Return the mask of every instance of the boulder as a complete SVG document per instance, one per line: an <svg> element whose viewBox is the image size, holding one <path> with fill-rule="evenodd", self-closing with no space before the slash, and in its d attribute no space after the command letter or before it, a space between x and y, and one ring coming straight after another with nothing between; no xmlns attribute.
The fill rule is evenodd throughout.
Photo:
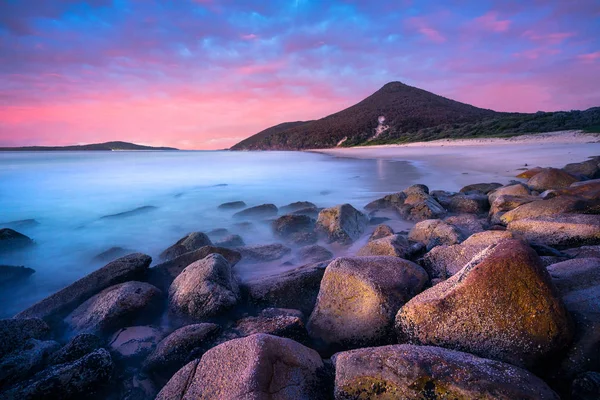
<svg viewBox="0 0 600 400"><path fill-rule="evenodd" d="M482 232L487 224L486 219L472 214L459 214L457 215L453 215L445 218L442 222L455 226L463 235L463 237L468 237L475 233Z"/></svg>
<svg viewBox="0 0 600 400"><path fill-rule="evenodd" d="M369 257L338 258L329 264L322 280L316 304L307 324L309 335L329 348L347 348L389 342L395 312L407 301L422 290L428 282L427 273L419 266L409 261L396 257Z"/></svg>
<svg viewBox="0 0 600 400"><path fill-rule="evenodd" d="M206 352L199 361L193 361L178 371L157 396L157 400L210 399L311 399L323 398L321 371L325 368L318 353L292 340L264 334L257 334L251 336L226 342Z"/></svg>
<svg viewBox="0 0 600 400"><path fill-rule="evenodd" d="M292 212L289 214L298 215L305 215L315 219L317 218L319 213L322 209L323 208L313 207L309 207L307 208L303 208Z"/></svg>
<svg viewBox="0 0 600 400"><path fill-rule="evenodd" d="M566 188L555 190L550 190L546 191L540 195L540 197L549 198L566 195L569 196L576 196L584 199L593 200L597 200L600 196L600 179L591 180L574 183L570 186Z"/></svg>
<svg viewBox="0 0 600 400"><path fill-rule="evenodd" d="M33 240L27 236L9 228L0 229L0 254L12 251L21 249L34 244Z"/></svg>
<svg viewBox="0 0 600 400"><path fill-rule="evenodd" d="M465 186L464 187L460 189L460 193L465 193L467 194L471 192L480 192L484 194L487 194L503 186L502 184L498 183L479 183L477 184L473 184Z"/></svg>
<svg viewBox="0 0 600 400"><path fill-rule="evenodd" d="M438 219L432 219L419 222L413 227L409 233L408 238L409 240L422 243L429 249L431 249L439 245L450 245L460 243L464 238L460 230L456 227Z"/></svg>
<svg viewBox="0 0 600 400"><path fill-rule="evenodd" d="M215 241L215 246L225 248L230 248L244 246L245 244L244 240L243 239L240 235L234 234L233 235L229 235L216 242Z"/></svg>
<svg viewBox="0 0 600 400"><path fill-rule="evenodd" d="M20 381L27 378L42 369L51 354L59 349L60 345L54 341L42 341L35 339L28 339L22 346L7 354L0 360L0 388L7 387Z"/></svg>
<svg viewBox="0 0 600 400"><path fill-rule="evenodd" d="M594 246L584 246L567 249L563 250L563 254L564 253L571 257L578 258L589 258L593 257L600 258L600 245L596 245Z"/></svg>
<svg viewBox="0 0 600 400"><path fill-rule="evenodd" d="M317 234L314 232L297 232L290 235L287 239L288 242L299 246L305 246L313 244L317 242L318 240Z"/></svg>
<svg viewBox="0 0 600 400"><path fill-rule="evenodd" d="M98 254L92 258L92 262L102 262L104 263L109 262L118 258L122 257L135 252L121 247L116 246L108 249Z"/></svg>
<svg viewBox="0 0 600 400"><path fill-rule="evenodd" d="M54 365L73 362L90 353L100 348L102 344L101 339L95 335L87 333L82 333L74 337L60 349L53 354L49 360L49 364Z"/></svg>
<svg viewBox="0 0 600 400"><path fill-rule="evenodd" d="M309 245L301 248L297 251L296 255L296 259L305 264L309 263L312 264L332 259L334 254L322 246L316 245Z"/></svg>
<svg viewBox="0 0 600 400"><path fill-rule="evenodd" d="M267 262L277 260L291 253L291 249L284 245L277 243L274 244L246 246L235 248L242 256L244 262L256 263L259 262Z"/></svg>
<svg viewBox="0 0 600 400"><path fill-rule="evenodd" d="M446 279L460 271L472 258L489 246L496 244L503 240L514 239L517 237L511 232L507 231L486 231L474 234L461 243L449 246L445 245L437 246L424 255L421 264L429 275L431 279Z"/></svg>
<svg viewBox="0 0 600 400"><path fill-rule="evenodd" d="M231 329L229 334L233 333L237 337L243 337L255 334L262 333L292 339L301 342L305 342L307 338L307 332L303 320L302 313L293 309L291 313L281 312L286 310L278 309L280 313L274 313L272 309L268 309L255 316L246 317L237 321Z"/></svg>
<svg viewBox="0 0 600 400"><path fill-rule="evenodd" d="M488 198L490 205L500 196L507 195L505 196L525 197L530 195L531 191L527 185L520 183L515 184L499 187L492 191L488 193Z"/></svg>
<svg viewBox="0 0 600 400"><path fill-rule="evenodd" d="M244 283L242 287L250 303L259 306L275 307L297 309L308 315L312 312L319 292L320 284L326 268L329 262L322 262L314 264L309 264L278 274L260 278Z"/></svg>
<svg viewBox="0 0 600 400"><path fill-rule="evenodd" d="M316 209L317 207L314 203L306 201L299 201L297 202L291 203L285 206L279 207L279 211L284 214L288 214L303 210L310 209Z"/></svg>
<svg viewBox="0 0 600 400"><path fill-rule="evenodd" d="M177 241L176 243L165 250L159 256L162 261L168 261L180 256L191 251L197 250L205 246L211 246L212 242L209 237L205 234L201 232L194 232L185 236Z"/></svg>
<svg viewBox="0 0 600 400"><path fill-rule="evenodd" d="M207 231L207 235L212 240L221 239L226 236L230 234L229 230L225 228L216 228L212 230L208 232Z"/></svg>
<svg viewBox="0 0 600 400"><path fill-rule="evenodd" d="M339 206L323 209L319 214L316 224L316 231L324 235L329 242L338 242L342 244L350 244L359 238L364 231L368 222L368 218L362 213L349 204L344 204Z"/></svg>
<svg viewBox="0 0 600 400"><path fill-rule="evenodd" d="M160 341L152 353L144 361L143 368L148 371L154 372L160 375L168 378L190 361L195 358L199 358L210 347L210 343L220 331L220 326L212 323L201 323L197 324L188 325L178 329Z"/></svg>
<svg viewBox="0 0 600 400"><path fill-rule="evenodd" d="M403 190L405 194L409 195L417 193L422 193L429 194L430 192L429 187L423 184L415 184L410 186Z"/></svg>
<svg viewBox="0 0 600 400"><path fill-rule="evenodd" d="M108 348L111 353L116 359L124 361L141 361L155 349L159 341L165 336L165 332L161 329L151 326L134 326L121 329L114 333L108 342Z"/></svg>
<svg viewBox="0 0 600 400"><path fill-rule="evenodd" d="M560 189L568 187L573 183L579 181L579 179L568 173L562 170L554 168L547 168L533 176L528 180L527 185L532 189L540 192L551 189Z"/></svg>
<svg viewBox="0 0 600 400"><path fill-rule="evenodd" d="M572 384L571 397L572 399L581 400L597 400L600 396L600 372L589 371L582 374L575 379Z"/></svg>
<svg viewBox="0 0 600 400"><path fill-rule="evenodd" d="M535 168L528 169L521 173L515 176L518 178L525 179L529 179L536 175L544 170L544 168L540 167L533 167Z"/></svg>
<svg viewBox="0 0 600 400"><path fill-rule="evenodd" d="M217 209L226 210L230 210L244 208L248 205L243 201L232 201L234 202L229 202L220 204Z"/></svg>
<svg viewBox="0 0 600 400"><path fill-rule="evenodd" d="M234 214L234 217L239 218L267 218L275 216L278 214L278 208L273 204L265 204L248 208L247 208Z"/></svg>
<svg viewBox="0 0 600 400"><path fill-rule="evenodd" d="M523 204L507 212L499 218L505 224L522 219L549 216L553 216L558 214L573 213L585 214L590 213L600 213L600 198L595 200L587 200L576 197L568 196L559 196L546 200L534 201Z"/></svg>
<svg viewBox="0 0 600 400"><path fill-rule="evenodd" d="M443 218L446 214L446 210L432 197L430 197L424 200L413 204L412 206L403 208L398 210L401 216L406 219L412 221L421 221L429 219Z"/></svg>
<svg viewBox="0 0 600 400"><path fill-rule="evenodd" d="M6 354L24 345L28 339L44 339L49 335L50 329L46 323L42 320L37 318L32 318L28 319L4 319L0 320L0 359Z"/></svg>
<svg viewBox="0 0 600 400"><path fill-rule="evenodd" d="M570 214L561 214L561 215L522 219L508 223L507 229L515 233L522 235L527 241L540 243L559 248L564 248L587 245L595 245L600 244L600 215Z"/></svg>
<svg viewBox="0 0 600 400"><path fill-rule="evenodd" d="M357 252L357 256L390 256L406 258L410 252L410 245L407 239L403 236L394 233L393 235L370 241Z"/></svg>
<svg viewBox="0 0 600 400"><path fill-rule="evenodd" d="M574 291L584 289L591 286L600 285L600 258L576 258L552 264L546 268L551 276L554 284L561 294L565 295Z"/></svg>
<svg viewBox="0 0 600 400"><path fill-rule="evenodd" d="M31 268L27 268L23 266L14 266L0 265L0 287L10 284L14 284L27 278L35 272L35 270Z"/></svg>
<svg viewBox="0 0 600 400"><path fill-rule="evenodd" d="M399 192L397 193L391 194L379 199L373 201L367 204L364 208L369 211L379 210L386 209L395 209L402 206L407 196L404 192Z"/></svg>
<svg viewBox="0 0 600 400"><path fill-rule="evenodd" d="M63 289L37 303L18 314L15 318L41 318L47 320L54 320L62 317L67 314L80 304L101 291L111 286L131 280L143 278L152 260L149 256L139 253L134 253L111 262L103 267L71 284Z"/></svg>
<svg viewBox="0 0 600 400"><path fill-rule="evenodd" d="M414 297L399 310L395 320L400 339L419 344L434 345L468 352L484 357L511 363L515 365L529 367L537 365L543 360L565 348L571 342L572 332L568 314L536 252L520 240L507 240L491 246L476 256L454 276Z"/></svg>
<svg viewBox="0 0 600 400"><path fill-rule="evenodd" d="M534 202L542 201L539 197L535 196L522 196L502 195L497 197L491 205L490 209L489 214L490 223L495 224L503 224L502 217L507 212L515 209L522 205Z"/></svg>
<svg viewBox="0 0 600 400"><path fill-rule="evenodd" d="M281 238L285 239L293 234L303 232L312 232L315 226L315 220L305 215L285 215L280 217L271 224L275 235Z"/></svg>
<svg viewBox="0 0 600 400"><path fill-rule="evenodd" d="M335 357L335 399L496 399L500 400L527 399L533 400L544 399L558 400L559 398L542 380L525 370L509 364L482 358L466 353L437 347L403 344L370 348L365 348L338 353Z"/></svg>
<svg viewBox="0 0 600 400"><path fill-rule="evenodd" d="M138 318L143 320L150 318L149 311L153 311L159 307L162 293L159 289L147 283L131 281L109 287L98 294L85 301L65 318L64 322L74 333L83 333L104 334L134 320Z"/></svg>
<svg viewBox="0 0 600 400"><path fill-rule="evenodd" d="M237 281L233 277L229 263L220 254L211 254L205 258L188 265L173 282L169 290L169 298L170 310L175 313L199 319L215 316L233 307L239 301L239 290Z"/></svg>
<svg viewBox="0 0 600 400"><path fill-rule="evenodd" d="M394 232L392 228L387 225L383 224L377 225L372 235L370 236L369 241L380 239L394 234Z"/></svg>
<svg viewBox="0 0 600 400"><path fill-rule="evenodd" d="M600 159L596 158L581 162L568 164L562 169L571 175L588 179L595 179L600 178Z"/></svg>
<svg viewBox="0 0 600 400"><path fill-rule="evenodd" d="M109 353L104 349L99 349L73 362L54 366L40 372L27 381L22 382L7 391L0 394L0 399L12 399L29 400L42 399L49 400L78 399L89 396L100 387L108 382L112 374L113 364Z"/></svg>
<svg viewBox="0 0 600 400"><path fill-rule="evenodd" d="M480 214L487 213L490 207L488 197L482 193L472 193L468 194L459 194L452 196L446 208L449 212L456 213L461 213Z"/></svg>
<svg viewBox="0 0 600 400"><path fill-rule="evenodd" d="M148 281L166 292L173 281L187 266L212 254L219 254L227 260L232 268L241 260L242 255L236 250L212 246L205 246L197 250L190 252L184 254L171 260L155 266L148 270Z"/></svg>

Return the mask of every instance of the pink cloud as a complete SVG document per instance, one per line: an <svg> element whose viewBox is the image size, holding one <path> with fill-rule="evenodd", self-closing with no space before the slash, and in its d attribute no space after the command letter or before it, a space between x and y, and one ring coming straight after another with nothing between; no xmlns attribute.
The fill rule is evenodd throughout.
<svg viewBox="0 0 600 400"><path fill-rule="evenodd" d="M515 53L514 52L514 56L524 58L531 60L536 60L544 56L551 56L555 55L560 54L560 49L542 48L534 48L532 49L525 50L521 52Z"/></svg>
<svg viewBox="0 0 600 400"><path fill-rule="evenodd" d="M414 29L415 29L424 36L431 41L437 43L442 43L446 42L447 38L443 35L436 29L431 27L427 21L423 18L418 17L414 17L408 20L408 25Z"/></svg>
<svg viewBox="0 0 600 400"><path fill-rule="evenodd" d="M523 36L533 41L542 42L547 45L556 45L560 44L567 39L576 36L576 32L568 32L542 33L538 33L532 30L528 30L523 33Z"/></svg>
<svg viewBox="0 0 600 400"><path fill-rule="evenodd" d="M600 59L600 51L596 51L598 52L594 52L585 54L578 55L577 58L586 62L592 62L596 60Z"/></svg>
<svg viewBox="0 0 600 400"><path fill-rule="evenodd" d="M253 34L247 34L241 35L241 38L244 40L254 40L258 38L258 36L257 35L252 33Z"/></svg>
<svg viewBox="0 0 600 400"><path fill-rule="evenodd" d="M503 20L498 19L498 12L491 11L482 16L479 17L474 20L476 25L486 30L496 32L504 32L508 30L511 24L511 21L507 19Z"/></svg>

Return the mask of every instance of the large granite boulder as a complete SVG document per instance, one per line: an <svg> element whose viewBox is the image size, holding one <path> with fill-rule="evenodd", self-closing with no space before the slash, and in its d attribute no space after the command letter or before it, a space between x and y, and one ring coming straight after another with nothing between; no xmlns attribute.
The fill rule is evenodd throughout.
<svg viewBox="0 0 600 400"><path fill-rule="evenodd" d="M487 213L490 207L490 204L487 195L480 193L461 194L461 193L451 197L446 209L450 212L455 213L463 213L480 214Z"/></svg>
<svg viewBox="0 0 600 400"><path fill-rule="evenodd" d="M439 245L450 245L460 243L464 238L462 232L455 226L438 219L432 219L419 222L410 230L408 237L409 240L422 243L429 249L431 249Z"/></svg>
<svg viewBox="0 0 600 400"><path fill-rule="evenodd" d="M413 204L409 204L398 210L402 218L412 221L421 221L429 219L443 218L447 213L446 209L439 204L433 197L429 196L424 200Z"/></svg>
<svg viewBox="0 0 600 400"><path fill-rule="evenodd" d="M486 217L470 214L466 214L462 214L447 216L443 221L446 223L456 227L463 235L465 237L471 236L472 234L484 231L486 226L489 224Z"/></svg>
<svg viewBox="0 0 600 400"><path fill-rule="evenodd" d="M369 241L380 239L394 234L394 230L389 226L384 224L380 224L375 227L374 231L371 236L370 235Z"/></svg>
<svg viewBox="0 0 600 400"><path fill-rule="evenodd" d="M279 210L281 213L286 214L293 213L298 211L315 208L316 210L317 206L314 203L306 201L300 201L292 203L291 203L287 205L280 207Z"/></svg>
<svg viewBox="0 0 600 400"><path fill-rule="evenodd" d="M229 263L220 254L211 254L205 258L188 265L173 282L169 290L169 298L170 310L175 313L198 319L215 316L233 307L239 301L239 290L237 281L233 277Z"/></svg>
<svg viewBox="0 0 600 400"><path fill-rule="evenodd" d="M47 337L50 332L50 328L43 320L36 318L32 318L28 319L4 319L0 320L0 359L6 354L22 346L27 340L32 338L37 339L42 339Z"/></svg>
<svg viewBox="0 0 600 400"><path fill-rule="evenodd" d="M497 189L503 186L502 184L498 183L478 183L476 184L472 184L465 186L458 191L461 193L465 193L467 194L473 192L480 192L484 194L488 194L488 193Z"/></svg>
<svg viewBox="0 0 600 400"><path fill-rule="evenodd" d="M569 316L548 274L535 251L520 240L507 240L491 246L472 259L465 267L452 277L416 296L401 308L396 317L396 327L401 339L420 344L433 345L469 352L483 357L495 359L521 366L531 367L568 346L572 337L572 328L569 322Z"/></svg>
<svg viewBox="0 0 600 400"><path fill-rule="evenodd" d="M187 266L212 254L219 254L227 260L232 268L241 260L242 255L236 250L212 246L204 246L197 250L186 253L178 257L155 266L148 270L148 281L166 292L173 281Z"/></svg>
<svg viewBox="0 0 600 400"><path fill-rule="evenodd" d="M297 250L296 256L296 260L298 260L304 264L312 264L324 261L331 260L333 257L333 253L327 249L321 246L317 245L309 245L301 248Z"/></svg>
<svg viewBox="0 0 600 400"><path fill-rule="evenodd" d="M362 213L349 204L344 204L338 206L324 209L319 214L315 229L326 237L329 242L338 242L342 244L350 244L359 238L366 228L368 221L367 217Z"/></svg>
<svg viewBox="0 0 600 400"><path fill-rule="evenodd" d="M485 231L474 234L461 243L449 246L443 245L435 247L425 254L422 260L421 264L428 273L431 279L446 279L460 271L472 258L489 246L496 244L503 240L514 239L517 237L510 231Z"/></svg>
<svg viewBox="0 0 600 400"><path fill-rule="evenodd" d="M9 228L0 229L0 254L20 249L34 244L33 240L27 236Z"/></svg>
<svg viewBox="0 0 600 400"><path fill-rule="evenodd" d="M300 311L296 310L270 308L262 311L256 316L249 316L236 321L234 325L223 335L226 340L230 337L243 337L261 333L287 338L304 343L307 339L307 332L303 321L304 315Z"/></svg>
<svg viewBox="0 0 600 400"><path fill-rule="evenodd" d="M499 187L492 191L488 193L488 198L490 205L500 196L506 195L507 196L514 196L518 197L525 196L529 196L531 193L531 191L527 185L520 183L515 184Z"/></svg>
<svg viewBox="0 0 600 400"><path fill-rule="evenodd" d="M102 346L102 341L97 335L86 333L82 333L74 337L58 351L52 354L51 358L49 360L49 364L55 365L73 362L90 353L98 349Z"/></svg>
<svg viewBox="0 0 600 400"><path fill-rule="evenodd" d="M104 349L99 349L73 362L58 365L46 369L33 376L30 380L24 381L0 394L0 399L36 400L41 399L50 400L79 399L92 395L96 390L109 381L113 370L113 363L109 353Z"/></svg>
<svg viewBox="0 0 600 400"><path fill-rule="evenodd" d="M324 397L321 374L324 366L318 353L292 340L264 334L258 334L226 342L206 352L199 361L193 361L178 371L157 396L157 400L210 399L316 399Z"/></svg>
<svg viewBox="0 0 600 400"><path fill-rule="evenodd" d="M507 212L499 218L505 224L522 219L556 215L566 213L577 213L581 214L594 213L600 213L600 198L595 200L588 200L571 196L559 196L550 199L530 202L521 205Z"/></svg>
<svg viewBox="0 0 600 400"><path fill-rule="evenodd" d="M542 380L525 370L506 363L482 358L470 354L437 347L402 344L389 346L358 349L335 354L335 399L496 399L500 400L527 399L533 400L544 399L558 400L559 398Z"/></svg>
<svg viewBox="0 0 600 400"><path fill-rule="evenodd" d="M271 225L276 236L286 239L295 233L304 232L313 232L315 225L315 220L305 215L284 215L275 220Z"/></svg>
<svg viewBox="0 0 600 400"><path fill-rule="evenodd" d="M600 258L600 245L594 245L592 246L584 246L571 248L563 250L562 252L572 257L577 258L594 258L592 257Z"/></svg>
<svg viewBox="0 0 600 400"><path fill-rule="evenodd" d="M267 218L275 216L278 214L278 208L273 204L264 204L257 206L247 208L234 214L234 218Z"/></svg>
<svg viewBox="0 0 600 400"><path fill-rule="evenodd" d="M291 249L283 244L277 243L266 245L256 245L239 247L234 250L238 251L241 254L244 262L253 263L274 261L282 258L291 253Z"/></svg>
<svg viewBox="0 0 600 400"><path fill-rule="evenodd" d="M230 210L244 208L248 205L243 201L231 201L233 202L228 202L220 204L217 209L224 210Z"/></svg>
<svg viewBox="0 0 600 400"><path fill-rule="evenodd" d="M136 253L120 258L110 263L28 308L17 315L16 318L41 318L47 320L52 320L63 317L83 302L103 290L114 285L131 280L143 278L152 260L149 256L139 253Z"/></svg>
<svg viewBox="0 0 600 400"><path fill-rule="evenodd" d="M52 353L58 350L60 347L59 343L52 341L42 341L35 339L28 339L22 346L7 354L0 359L0 388L7 387L20 381L32 375L42 369Z"/></svg>
<svg viewBox="0 0 600 400"><path fill-rule="evenodd" d="M307 324L307 328L310 336L324 345L325 349L350 348L389 342L395 313L401 306L425 287L429 279L427 274L419 265L397 257L378 257L364 257L338 258L329 264L322 280L316 304Z"/></svg>
<svg viewBox="0 0 600 400"><path fill-rule="evenodd" d="M109 287L84 302L63 320L72 332L79 333L105 334L137 319L146 320L152 316L160 306L162 292L154 286L144 282L131 281Z"/></svg>
<svg viewBox="0 0 600 400"><path fill-rule="evenodd" d="M566 248L578 246L600 244L600 215L572 214L561 214L561 215L522 219L509 223L507 229L515 233L522 235L526 240L559 248Z"/></svg>
<svg viewBox="0 0 600 400"><path fill-rule="evenodd" d="M364 208L369 211L379 210L386 209L396 209L403 206L404 202L407 197L406 193L402 192L398 192L393 194L387 195L382 198L373 201L367 204Z"/></svg>
<svg viewBox="0 0 600 400"><path fill-rule="evenodd" d="M21 266L16 266L0 265L0 287L5 287L10 284L14 284L27 278L34 273L36 273L34 269Z"/></svg>
<svg viewBox="0 0 600 400"><path fill-rule="evenodd" d="M159 256L162 261L166 261L171 260L182 255L191 251L197 250L205 246L210 246L213 244L209 237L205 234L201 232L194 232L185 236L177 241L176 243L165 250Z"/></svg>
<svg viewBox="0 0 600 400"><path fill-rule="evenodd" d="M242 288L250 303L259 306L286 308L297 309L308 315L312 312L319 292L320 284L326 268L329 262L321 262L314 264L309 264L278 274L264 277L256 279L243 283Z"/></svg>
<svg viewBox="0 0 600 400"><path fill-rule="evenodd" d="M525 204L542 201L538 196L530 196L532 195L524 196L503 195L496 197L491 206L489 213L489 217L490 223L495 224L505 224L502 220L503 215L510 211L515 209Z"/></svg>
<svg viewBox="0 0 600 400"><path fill-rule="evenodd" d="M527 185L532 189L540 192L551 189L559 189L567 187L573 183L579 181L579 179L561 169L551 168L547 168L533 176L528 180Z"/></svg>
<svg viewBox="0 0 600 400"><path fill-rule="evenodd" d="M593 179L600 178L600 158L596 157L594 158L583 162L575 163L571 163L564 166L563 170L570 174L574 176L580 177L588 179Z"/></svg>
<svg viewBox="0 0 600 400"><path fill-rule="evenodd" d="M245 243L243 239L240 235L234 234L232 234L224 237L214 243L216 247L229 248L240 247L245 245Z"/></svg>
<svg viewBox="0 0 600 400"><path fill-rule="evenodd" d="M533 167L535 168L526 169L522 172L515 176L518 178L525 179L529 179L537 174L538 174L544 170L544 168L540 167Z"/></svg>
<svg viewBox="0 0 600 400"><path fill-rule="evenodd" d="M410 245L406 237L398 234L395 234L374 240L371 240L360 249L357 253L358 256L391 256L404 258L407 257L410 252Z"/></svg>
<svg viewBox="0 0 600 400"><path fill-rule="evenodd" d="M176 330L160 341L152 353L144 361L143 368L148 371L167 377L171 377L174 373L190 361L201 356L209 347L210 343L220 331L220 326L212 323L199 323L185 326Z"/></svg>

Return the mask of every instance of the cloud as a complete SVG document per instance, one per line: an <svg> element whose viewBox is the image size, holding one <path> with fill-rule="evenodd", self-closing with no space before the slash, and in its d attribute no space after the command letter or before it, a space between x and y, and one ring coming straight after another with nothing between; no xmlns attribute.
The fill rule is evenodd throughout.
<svg viewBox="0 0 600 400"><path fill-rule="evenodd" d="M475 24L483 29L495 32L504 32L508 30L511 24L511 21L507 19L502 20L498 18L498 13L494 11L491 11L475 19Z"/></svg>

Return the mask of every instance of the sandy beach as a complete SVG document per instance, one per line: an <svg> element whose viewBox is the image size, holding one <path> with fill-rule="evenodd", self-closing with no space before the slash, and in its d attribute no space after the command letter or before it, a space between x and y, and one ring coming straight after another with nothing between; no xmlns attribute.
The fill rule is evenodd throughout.
<svg viewBox="0 0 600 400"><path fill-rule="evenodd" d="M338 157L342 157L396 161L410 161L424 174L423 183L444 190L455 190L467 184L475 182L496 181L500 183L507 183L517 175L520 170L537 166L552 167L562 167L566 164L580 161L588 157L600 155L600 135L584 133L580 131L563 131L519 136L505 139L493 138L455 140L448 139L429 142L421 142L402 145L385 145L328 149L318 149L313 151Z"/></svg>

